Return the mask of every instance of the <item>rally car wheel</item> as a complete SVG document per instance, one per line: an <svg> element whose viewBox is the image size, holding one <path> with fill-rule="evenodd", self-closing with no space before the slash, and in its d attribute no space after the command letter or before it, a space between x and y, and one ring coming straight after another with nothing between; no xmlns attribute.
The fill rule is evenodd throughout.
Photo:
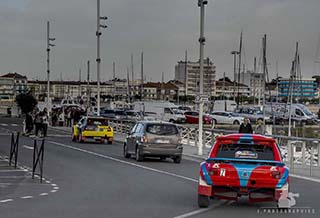
<svg viewBox="0 0 320 218"><path fill-rule="evenodd" d="M200 208L206 208L208 207L210 202L209 201L209 197L207 196L198 194L198 204Z"/></svg>
<svg viewBox="0 0 320 218"><path fill-rule="evenodd" d="M138 162L143 161L143 157L140 153L140 149L138 147L136 150L136 161L140 161Z"/></svg>
<svg viewBox="0 0 320 218"><path fill-rule="evenodd" d="M132 155L128 153L128 148L126 144L124 144L123 151L124 157L126 158L130 158L131 156Z"/></svg>

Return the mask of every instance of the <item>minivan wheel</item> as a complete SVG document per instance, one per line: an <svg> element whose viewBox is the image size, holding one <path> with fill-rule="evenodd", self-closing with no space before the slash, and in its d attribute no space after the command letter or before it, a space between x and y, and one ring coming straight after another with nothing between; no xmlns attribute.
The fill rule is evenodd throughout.
<svg viewBox="0 0 320 218"><path fill-rule="evenodd" d="M136 161L140 161L138 162L143 161L143 157L140 153L140 149L138 147L136 150Z"/></svg>
<svg viewBox="0 0 320 218"><path fill-rule="evenodd" d="M209 197L204 195L198 194L198 204L200 208L206 208L209 206L210 200L209 202Z"/></svg>
<svg viewBox="0 0 320 218"><path fill-rule="evenodd" d="M232 123L235 125L239 125L241 123L237 120L236 120Z"/></svg>
<svg viewBox="0 0 320 218"><path fill-rule="evenodd" d="M181 163L181 158L182 160L181 156L177 156L173 158L174 163L178 163L177 164Z"/></svg>
<svg viewBox="0 0 320 218"><path fill-rule="evenodd" d="M128 153L128 148L126 144L124 144L123 151L124 157L126 158L130 158L131 156L132 155Z"/></svg>

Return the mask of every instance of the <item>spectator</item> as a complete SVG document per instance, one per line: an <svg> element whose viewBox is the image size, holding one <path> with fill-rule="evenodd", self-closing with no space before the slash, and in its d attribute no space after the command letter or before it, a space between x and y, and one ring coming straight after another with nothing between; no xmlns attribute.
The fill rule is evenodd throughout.
<svg viewBox="0 0 320 218"><path fill-rule="evenodd" d="M46 137L47 135L47 131L49 123L49 117L47 109L48 108L44 108L43 112L42 113L42 129L43 137Z"/></svg>
<svg viewBox="0 0 320 218"><path fill-rule="evenodd" d="M28 113L26 113L26 122L25 120L26 134L28 135L32 132L33 128L33 118L30 112Z"/></svg>
<svg viewBox="0 0 320 218"><path fill-rule="evenodd" d="M263 121L259 119L257 122L257 124L255 130L255 134L261 134L261 135L265 134L263 123Z"/></svg>
<svg viewBox="0 0 320 218"><path fill-rule="evenodd" d="M51 116L52 126L56 126L57 124L58 119L57 112L53 111L55 112L52 112L52 118Z"/></svg>
<svg viewBox="0 0 320 218"><path fill-rule="evenodd" d="M59 126L63 126L64 124L65 117L64 116L64 112L62 112L59 114L58 123L59 121Z"/></svg>
<svg viewBox="0 0 320 218"><path fill-rule="evenodd" d="M42 112L38 111L37 111L35 115L34 121L35 125L35 136L38 136L39 131L41 131L42 127Z"/></svg>
<svg viewBox="0 0 320 218"><path fill-rule="evenodd" d="M67 127L71 127L72 113L72 108L70 108L67 113Z"/></svg>
<svg viewBox="0 0 320 218"><path fill-rule="evenodd" d="M252 134L253 132L252 125L251 127L250 120L246 117L245 116L244 121L240 126L239 131L239 133L245 133Z"/></svg>

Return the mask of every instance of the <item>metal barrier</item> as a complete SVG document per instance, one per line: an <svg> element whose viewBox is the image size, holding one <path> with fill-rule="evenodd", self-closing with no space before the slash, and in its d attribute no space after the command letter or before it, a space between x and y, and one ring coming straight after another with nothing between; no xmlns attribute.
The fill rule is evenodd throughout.
<svg viewBox="0 0 320 218"><path fill-rule="evenodd" d="M35 171L39 163L40 173L40 181L42 184L43 172L43 167L44 149L44 144L45 140L43 139L34 139L33 159L32 177L34 180ZM38 147L37 141L41 141L40 147Z"/></svg>
<svg viewBox="0 0 320 218"><path fill-rule="evenodd" d="M15 133L13 132L11 136L11 143L10 150L9 161L9 165L10 167L13 159L14 157L14 167L17 168L18 153L19 143L19 138L20 134L18 131L15 138Z"/></svg>
<svg viewBox="0 0 320 218"><path fill-rule="evenodd" d="M265 135L270 137L275 138L280 148L284 161L290 169L291 173L292 173L304 176L319 177L320 179L320 139L318 138L290 137L282 135ZM204 147L209 148L214 144L216 137L223 135L230 134L239 132L236 130L231 130L217 129L203 128L203 139ZM178 125L181 133L182 139L182 143L187 145L194 146L198 146L198 136L199 132L197 127L187 127L183 125ZM126 120L110 120L110 125L113 127L115 132L122 133L129 133L135 122Z"/></svg>

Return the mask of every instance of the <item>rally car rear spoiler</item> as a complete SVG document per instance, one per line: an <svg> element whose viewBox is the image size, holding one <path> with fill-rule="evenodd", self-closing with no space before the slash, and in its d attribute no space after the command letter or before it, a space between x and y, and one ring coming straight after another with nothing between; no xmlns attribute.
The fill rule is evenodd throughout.
<svg viewBox="0 0 320 218"><path fill-rule="evenodd" d="M265 160L247 159L229 158L209 158L205 160L207 161L205 162L211 162L228 163L234 163L234 162L258 164L267 165L269 165L283 167L286 165L282 162L269 160Z"/></svg>

